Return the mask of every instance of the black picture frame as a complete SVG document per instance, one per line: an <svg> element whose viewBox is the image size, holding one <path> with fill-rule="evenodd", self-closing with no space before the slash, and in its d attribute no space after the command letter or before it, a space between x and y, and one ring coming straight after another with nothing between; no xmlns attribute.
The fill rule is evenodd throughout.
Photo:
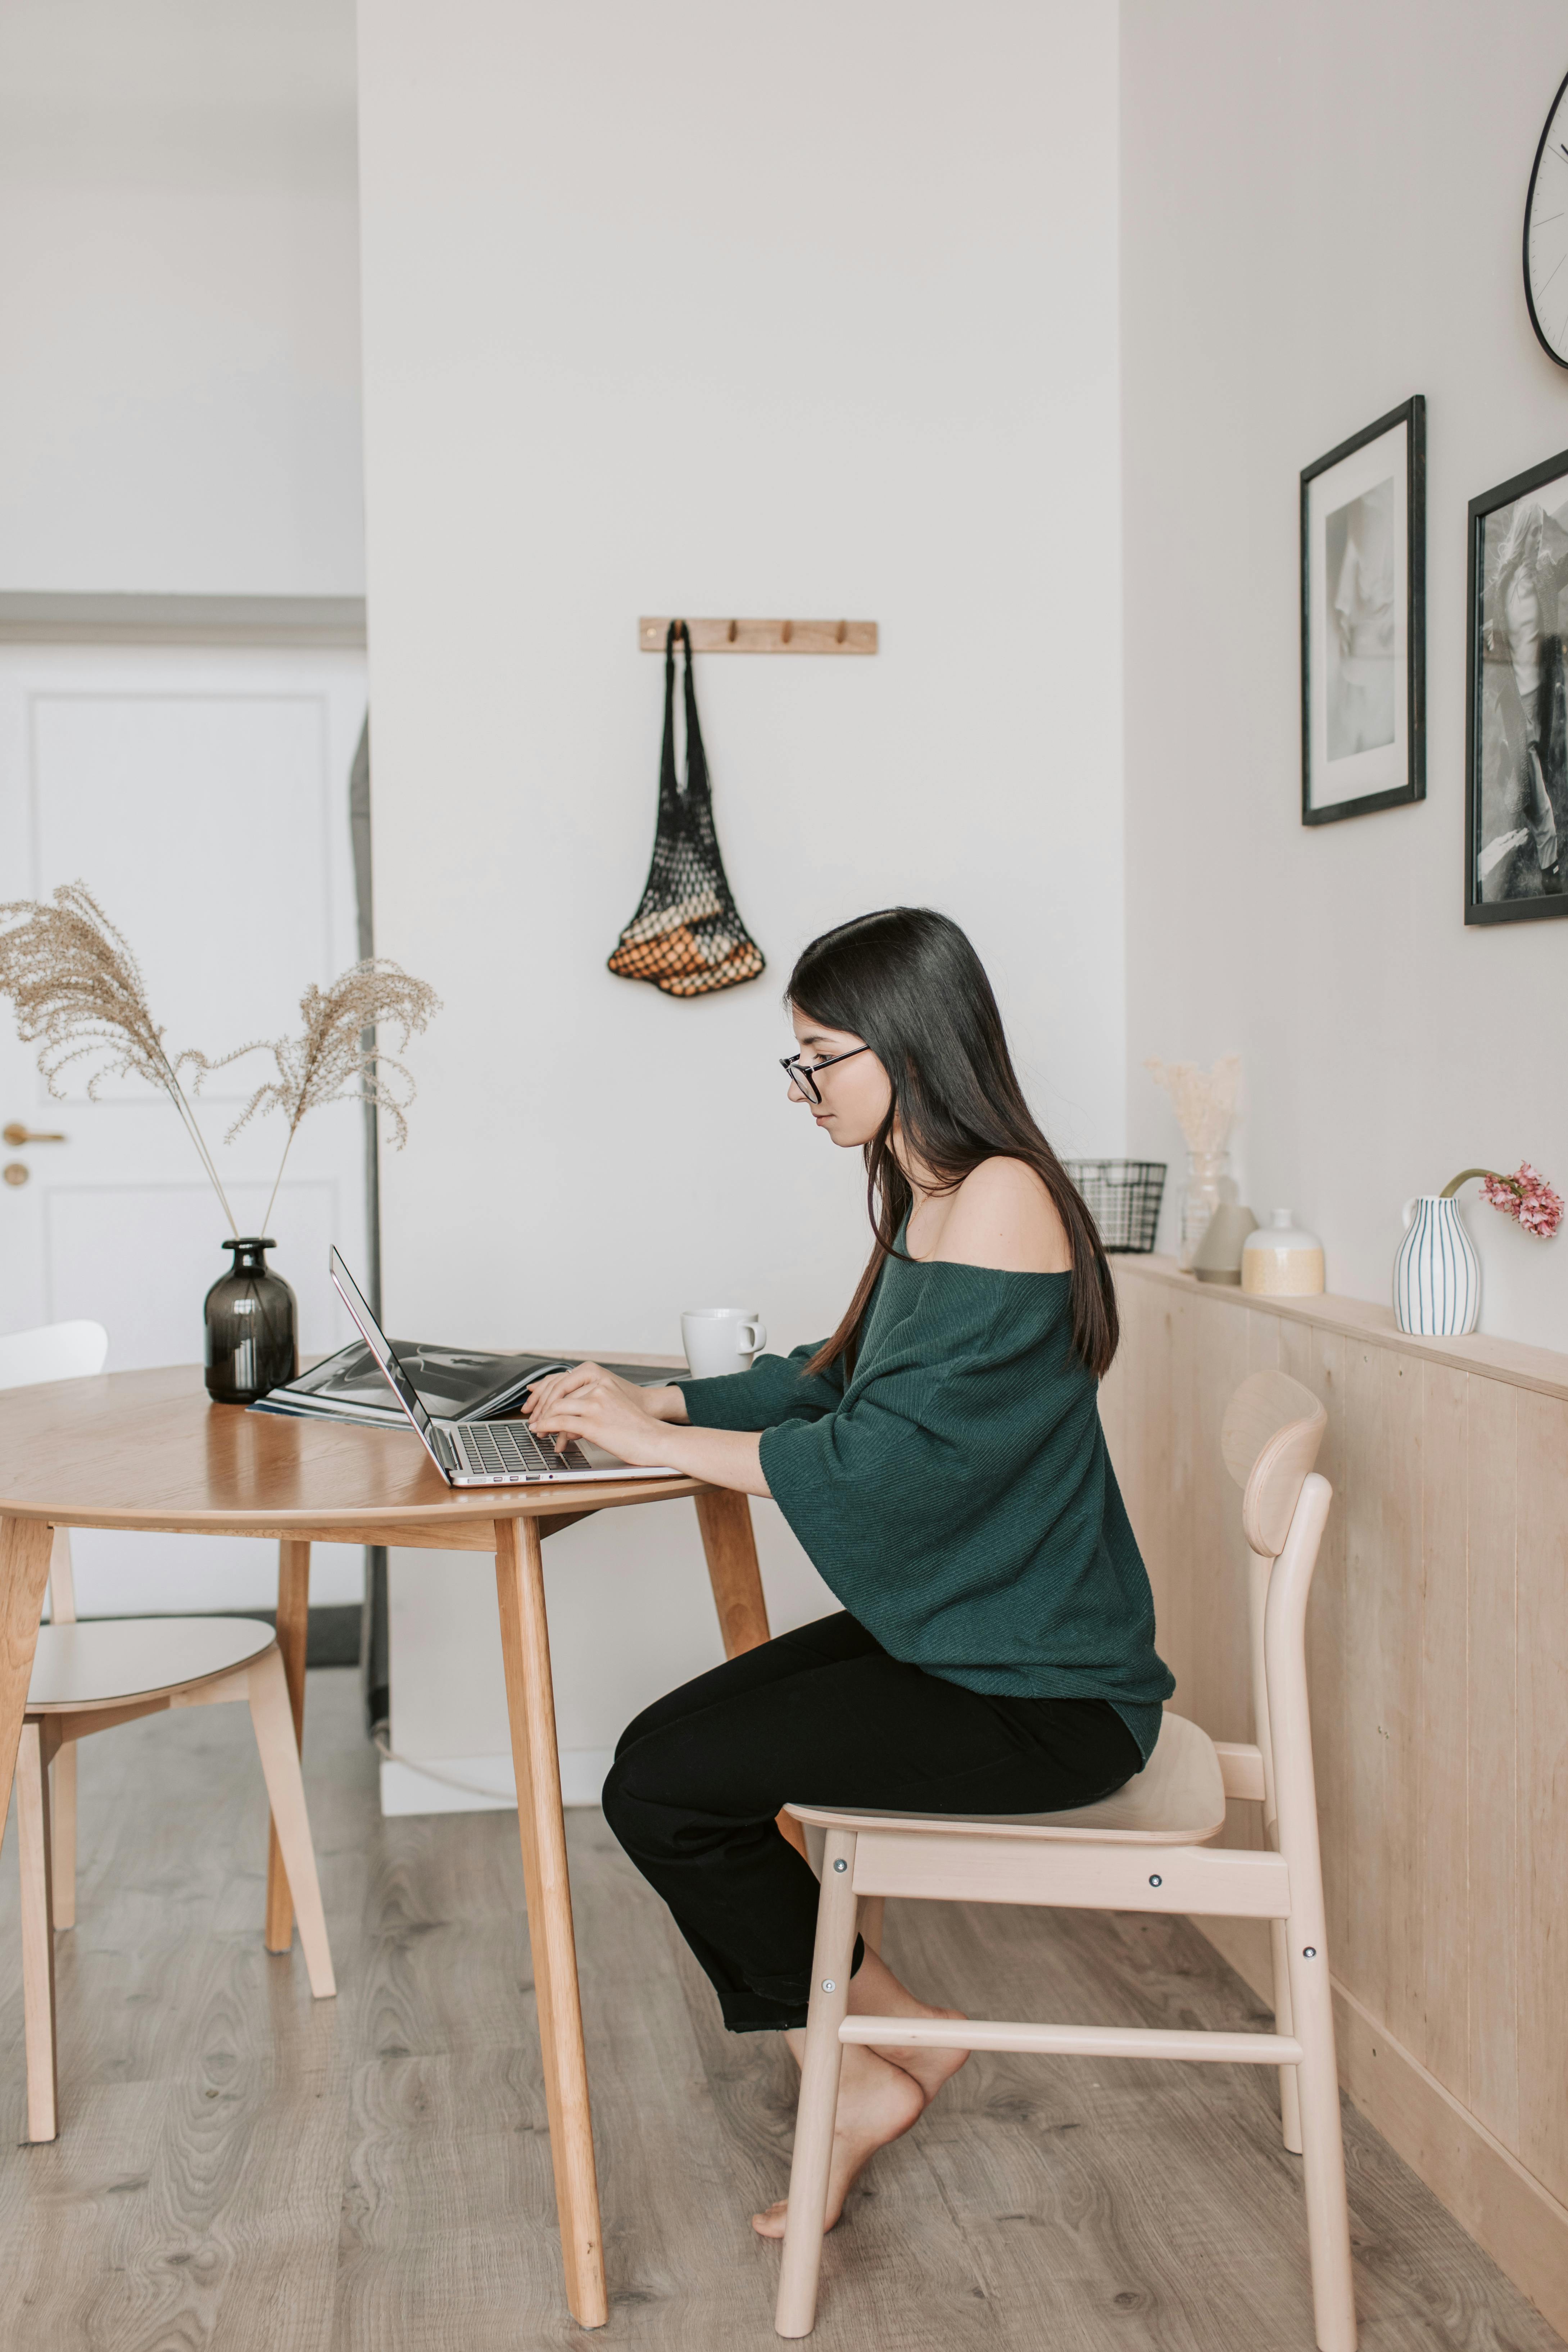
<svg viewBox="0 0 1568 2352"><path fill-rule="evenodd" d="M1300 548L1301 824L1310 826L1326 824L1426 799L1425 554L1426 551L1426 403L1417 394L1304 468L1300 476ZM1335 682L1335 667L1324 640L1314 661L1314 562L1317 523L1335 521L1338 513L1321 505L1332 492L1331 476L1374 445L1403 433L1403 466L1394 448L1387 453L1403 478L1405 530L1394 529L1394 598L1398 599L1399 541L1403 537L1404 646L1395 646L1392 704L1384 697L1383 708L1404 715L1404 759L1399 758L1397 717L1391 718L1394 734L1355 752L1358 761L1389 778L1371 789L1351 787L1341 799L1330 799L1322 770L1334 762L1323 740L1315 741L1315 700L1321 678L1326 697ZM1321 625L1327 628L1326 600Z"/></svg>
<svg viewBox="0 0 1568 2352"><path fill-rule="evenodd" d="M1472 499L1468 506L1465 870L1465 924L1549 919L1568 915L1568 630L1555 607L1568 583L1568 527L1536 492L1562 484L1557 507L1568 512L1568 449ZM1542 815L1531 804L1539 789L1550 807L1552 836L1562 845L1562 864L1542 865ZM1534 607L1532 636L1520 643L1529 621L1510 620L1511 582ZM1526 564L1529 510L1542 516L1535 552ZM1533 672L1533 690L1522 683Z"/></svg>

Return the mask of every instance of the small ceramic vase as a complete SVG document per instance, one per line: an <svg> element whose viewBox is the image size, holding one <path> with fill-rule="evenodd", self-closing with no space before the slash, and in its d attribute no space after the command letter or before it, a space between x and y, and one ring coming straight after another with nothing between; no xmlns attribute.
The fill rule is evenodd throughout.
<svg viewBox="0 0 1568 2352"><path fill-rule="evenodd" d="M1323 1249L1319 1238L1296 1225L1291 1209L1273 1209L1269 1223L1250 1234L1244 1244L1241 1259L1241 1287L1247 1294L1276 1297L1298 1297L1321 1294L1324 1287Z"/></svg>
<svg viewBox="0 0 1568 2352"><path fill-rule="evenodd" d="M1215 1209L1235 1201L1236 1186L1229 1175L1228 1151L1204 1152L1189 1150L1186 1179L1178 1195L1179 1243L1178 1263L1182 1270L1193 1271L1197 1250Z"/></svg>
<svg viewBox="0 0 1568 2352"><path fill-rule="evenodd" d="M1199 1282L1240 1285L1244 1245L1257 1227L1257 1221L1248 1206L1222 1202L1215 1209L1194 1255L1193 1270Z"/></svg>
<svg viewBox="0 0 1568 2352"><path fill-rule="evenodd" d="M1394 1273L1394 1302L1398 1328L1408 1333L1429 1336L1463 1336L1475 1331L1481 1297L1479 1258L1463 1223L1458 1199L1428 1194L1406 1201L1402 1213L1406 1231L1396 1255Z"/></svg>

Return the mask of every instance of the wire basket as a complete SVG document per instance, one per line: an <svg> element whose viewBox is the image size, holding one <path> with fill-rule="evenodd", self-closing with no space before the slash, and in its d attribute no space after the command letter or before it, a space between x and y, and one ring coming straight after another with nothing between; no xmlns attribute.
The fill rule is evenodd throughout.
<svg viewBox="0 0 1568 2352"><path fill-rule="evenodd" d="M1108 1253L1147 1254L1153 1250L1167 1164L1121 1160L1068 1160L1062 1164L1088 1206Z"/></svg>

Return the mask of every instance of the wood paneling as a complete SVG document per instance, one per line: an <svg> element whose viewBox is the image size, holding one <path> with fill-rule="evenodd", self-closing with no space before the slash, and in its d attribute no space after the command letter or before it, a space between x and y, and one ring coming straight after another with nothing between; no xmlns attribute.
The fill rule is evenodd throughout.
<svg viewBox="0 0 1568 2352"><path fill-rule="evenodd" d="M1156 1594L1159 1645L1179 1679L1174 1704L1220 1739L1250 1736L1237 1498L1219 1455L1218 1425L1228 1395L1247 1371L1276 1363L1324 1401L1330 1423L1319 1466L1336 1491L1308 1618L1309 1658L1331 1969L1357 2022L1355 2094L1384 2101L1377 2118L1502 2260L1516 2262L1548 2298L1568 2271L1568 1360L1494 1341L1410 1341L1383 1311L1342 1301L1254 1301L1184 1280L1158 1261L1120 1261L1125 1339L1107 1433ZM1268 1984L1264 1943L1245 1923L1212 1933L1257 1987ZM1233 1805L1227 1843L1256 1837L1254 1809Z"/></svg>
<svg viewBox="0 0 1568 2352"><path fill-rule="evenodd" d="M1559 2199L1568 2200L1568 1405L1531 1392L1519 1397L1517 1456L1518 1533L1518 2015L1520 2087L1519 2156Z"/></svg>
<svg viewBox="0 0 1568 2352"><path fill-rule="evenodd" d="M1468 1707L1467 1748L1469 2007L1468 2105L1504 2146L1517 2150L1519 2139L1518 1962L1519 1927L1519 1807L1517 1564L1517 1393L1497 1382L1475 1381L1468 1398Z"/></svg>
<svg viewBox="0 0 1568 2352"><path fill-rule="evenodd" d="M1469 2067L1468 1705L1468 1377L1429 1362L1419 1365L1423 1612L1420 1659L1419 1787L1420 1904L1414 1924L1419 1928L1420 2029L1407 2045L1461 2100L1468 2098Z"/></svg>
<svg viewBox="0 0 1568 2352"><path fill-rule="evenodd" d="M1193 1276L1181 1274L1174 1260L1157 1255L1119 1259L1118 1265L1142 1285L1162 1286L1177 1297L1198 1297L1230 1311L1264 1311L1282 1321L1299 1320L1312 1328L1331 1331L1363 1344L1394 1347L1404 1353L1568 1401L1568 1357L1556 1351L1479 1333L1463 1338L1425 1337L1399 1332L1391 1307L1375 1303L1329 1295L1265 1298L1228 1286L1200 1285Z"/></svg>

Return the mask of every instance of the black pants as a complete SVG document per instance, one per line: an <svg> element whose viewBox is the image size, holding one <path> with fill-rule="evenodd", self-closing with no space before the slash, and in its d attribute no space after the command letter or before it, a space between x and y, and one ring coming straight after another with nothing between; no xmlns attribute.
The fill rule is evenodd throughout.
<svg viewBox="0 0 1568 2352"><path fill-rule="evenodd" d="M1138 1746L1121 1718L1101 1699L988 1697L892 1659L855 1619L841 1612L773 1640L686 1684L637 1716L623 1736L603 1793L605 1815L628 1855L668 1904L682 1934L716 1988L729 2030L749 2032L805 2024L818 1886L806 1863L779 1834L774 1818L786 1801L893 1811L985 1814L1062 1810L1108 1796L1142 1768Z"/></svg>

